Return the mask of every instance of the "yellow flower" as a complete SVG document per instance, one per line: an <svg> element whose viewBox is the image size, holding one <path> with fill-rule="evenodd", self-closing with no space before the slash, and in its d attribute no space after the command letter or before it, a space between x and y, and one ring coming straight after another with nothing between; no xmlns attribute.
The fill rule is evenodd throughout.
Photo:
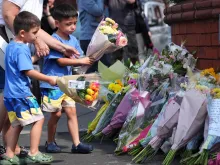
<svg viewBox="0 0 220 165"><path fill-rule="evenodd" d="M85 100L89 101L93 101L93 100L92 96L88 95L86 95L85 98Z"/></svg>
<svg viewBox="0 0 220 165"><path fill-rule="evenodd" d="M117 93L121 91L122 90L122 86L118 85L120 84L115 84L114 89L114 93Z"/></svg>
<svg viewBox="0 0 220 165"><path fill-rule="evenodd" d="M91 89L89 88L86 90L89 95L93 95L95 92Z"/></svg>
<svg viewBox="0 0 220 165"><path fill-rule="evenodd" d="M121 79L120 81L119 79L115 81L115 83L121 85L119 86L123 86L122 81L121 83Z"/></svg>
<svg viewBox="0 0 220 165"><path fill-rule="evenodd" d="M114 85L114 83L110 83L108 87L109 90L113 90L114 88L115 83Z"/></svg>
<svg viewBox="0 0 220 165"><path fill-rule="evenodd" d="M110 18L106 18L105 21L113 25L115 24L115 21L114 20Z"/></svg>

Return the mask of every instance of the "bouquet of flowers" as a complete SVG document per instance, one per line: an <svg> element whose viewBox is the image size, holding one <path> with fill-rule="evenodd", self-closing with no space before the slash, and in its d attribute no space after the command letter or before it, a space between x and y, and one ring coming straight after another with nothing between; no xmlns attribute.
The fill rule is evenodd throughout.
<svg viewBox="0 0 220 165"><path fill-rule="evenodd" d="M140 127L143 122L145 110L149 107L151 103L149 99L150 99L150 96L148 92L141 92L131 97L133 97L132 99L136 100L136 105L133 106L132 109L128 115L124 124L120 132L118 140L118 144L116 150L115 149L116 154L124 153L123 152L122 148L131 142L136 138L137 138L140 132L141 132Z"/></svg>
<svg viewBox="0 0 220 165"><path fill-rule="evenodd" d="M95 106L97 103L99 94L100 86L100 77L96 74L86 74L84 75L75 75L59 77L57 79L57 83L59 87L61 90L75 101L83 105L91 108L95 108Z"/></svg>
<svg viewBox="0 0 220 165"><path fill-rule="evenodd" d="M104 19L106 20L101 21L94 34L88 47L86 54L86 56L96 60L97 62L106 52L106 54L111 53L127 45L127 37L123 34L121 30L119 30L118 24L113 20L109 18ZM81 73L85 73L89 66L82 66L80 70Z"/></svg>
<svg viewBox="0 0 220 165"><path fill-rule="evenodd" d="M183 98L183 100L180 107L180 113L179 115L177 127L174 138L174 142L172 146L163 163L163 165L170 165L173 160L177 151L178 150L188 143L197 133L203 126L203 124L205 121L207 113L206 106L206 95L201 93L202 92L194 89L192 89L188 91L187 90Z"/></svg>
<svg viewBox="0 0 220 165"><path fill-rule="evenodd" d="M208 159L210 155L210 151L214 146L215 145L220 142L220 136L219 132L220 132L219 128L220 110L219 104L220 100L219 94L220 92L220 88L215 88L211 90L211 94L208 98L208 104L207 106L209 119L208 134L201 148L201 151L198 153L189 158L187 158L182 162L185 163L186 163L190 165L195 164L201 165L206 164L208 163Z"/></svg>
<svg viewBox="0 0 220 165"><path fill-rule="evenodd" d="M153 135L151 135L152 137L147 145L133 160L134 161L138 163L142 162L146 159L151 159L157 152L162 145L166 138L169 138L172 134L174 127L177 125L179 114L180 105L182 101L182 97L176 96L175 97L171 99L164 105L163 109L159 115L158 120L155 121L155 124L157 121L157 127L155 127L156 131L157 132Z"/></svg>

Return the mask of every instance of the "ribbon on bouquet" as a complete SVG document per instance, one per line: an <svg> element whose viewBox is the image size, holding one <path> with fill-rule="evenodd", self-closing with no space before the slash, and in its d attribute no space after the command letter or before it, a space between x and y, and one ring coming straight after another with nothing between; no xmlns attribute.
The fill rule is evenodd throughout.
<svg viewBox="0 0 220 165"><path fill-rule="evenodd" d="M137 104L138 109L136 117L138 118L143 116L145 111L149 106L150 108L150 106L152 102L150 100L150 93L146 91L142 91L140 92L138 91L134 93L131 96L132 101L133 101L138 104L138 106Z"/></svg>

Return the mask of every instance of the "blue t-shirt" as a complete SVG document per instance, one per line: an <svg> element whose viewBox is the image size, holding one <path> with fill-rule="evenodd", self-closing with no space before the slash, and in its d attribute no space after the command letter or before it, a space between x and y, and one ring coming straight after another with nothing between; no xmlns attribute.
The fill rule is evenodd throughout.
<svg viewBox="0 0 220 165"><path fill-rule="evenodd" d="M61 66L57 63L57 59L61 58L65 58L63 54L57 51L53 50L51 50L48 56L44 57L44 62L43 66L42 73L49 76L56 76L61 77L67 75L72 75L72 66ZM58 34L54 33L52 36L56 39L65 44L73 47L79 51L80 55L83 55L83 52L80 46L78 41L74 36L70 35L69 36L69 40L65 40L61 38ZM45 88L56 89L60 88L57 86L52 86L49 84L45 82L41 82L40 85L41 88Z"/></svg>
<svg viewBox="0 0 220 165"><path fill-rule="evenodd" d="M31 93L30 86L30 79L25 74L23 71L30 70L34 70L31 57L31 53L29 48L26 44L22 43L18 43L14 41L11 41L8 45L6 49L5 58L5 80L4 97L9 98L25 98L34 95Z"/></svg>

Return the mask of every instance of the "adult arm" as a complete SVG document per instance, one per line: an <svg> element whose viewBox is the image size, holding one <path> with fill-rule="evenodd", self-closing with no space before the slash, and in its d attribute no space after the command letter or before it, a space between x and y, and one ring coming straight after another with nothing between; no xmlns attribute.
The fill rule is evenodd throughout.
<svg viewBox="0 0 220 165"><path fill-rule="evenodd" d="M93 0L79 0L81 1L81 5L84 10L90 14L96 17L99 17L103 15L104 9L104 4L103 0L99 0L96 2Z"/></svg>
<svg viewBox="0 0 220 165"><path fill-rule="evenodd" d="M78 59L61 58L57 59L57 63L61 66L69 66L84 65L90 65L95 61L87 57L84 58Z"/></svg>
<svg viewBox="0 0 220 165"><path fill-rule="evenodd" d="M125 0L127 3L132 4L136 2L136 0Z"/></svg>
<svg viewBox="0 0 220 165"><path fill-rule="evenodd" d="M36 53L39 55L45 55L44 51L46 54L48 54L48 50L47 45L51 48L56 50L62 53L66 56L69 57L73 55L79 55L79 52L74 48L64 44L50 36L50 35L41 29L40 29L37 35L38 37L38 39L36 41L35 46L40 47L42 48L36 48L38 52L41 51L41 53ZM8 27L13 31L13 22L16 16L20 11L20 7L13 3L7 0L3 0L3 4L2 7L3 11L2 11L4 19ZM43 43L46 43L46 45L45 44Z"/></svg>
<svg viewBox="0 0 220 165"><path fill-rule="evenodd" d="M56 28L55 23L55 21L51 14L49 5L47 2L47 4L43 11L44 12L44 16L47 20L49 25L51 28L51 29L55 29Z"/></svg>

